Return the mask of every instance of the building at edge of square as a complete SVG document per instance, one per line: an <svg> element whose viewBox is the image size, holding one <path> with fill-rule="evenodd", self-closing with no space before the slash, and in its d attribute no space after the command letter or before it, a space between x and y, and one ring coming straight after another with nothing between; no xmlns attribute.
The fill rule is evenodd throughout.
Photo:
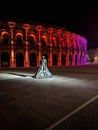
<svg viewBox="0 0 98 130"><path fill-rule="evenodd" d="M69 66L82 65L86 64L87 41L88 40L84 37L72 32L67 31L65 28L52 26L48 25L44 25L36 23L29 23L10 21L0 21L0 68L6 67L10 68L14 68L21 67L27 68L35 66L38 67L40 66L40 62L42 55L46 55L45 56L47 60L48 64L49 67L58 66Z"/></svg>

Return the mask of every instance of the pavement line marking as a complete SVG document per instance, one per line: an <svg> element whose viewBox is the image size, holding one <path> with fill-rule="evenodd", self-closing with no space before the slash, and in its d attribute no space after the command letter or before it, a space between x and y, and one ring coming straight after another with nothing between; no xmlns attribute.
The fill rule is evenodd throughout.
<svg viewBox="0 0 98 130"><path fill-rule="evenodd" d="M96 96L89 100L79 107L67 115L65 116L55 123L44 130L52 130L55 126L59 124L63 121L67 119L73 115L80 110L85 107L96 99L98 98L98 95L96 95Z"/></svg>

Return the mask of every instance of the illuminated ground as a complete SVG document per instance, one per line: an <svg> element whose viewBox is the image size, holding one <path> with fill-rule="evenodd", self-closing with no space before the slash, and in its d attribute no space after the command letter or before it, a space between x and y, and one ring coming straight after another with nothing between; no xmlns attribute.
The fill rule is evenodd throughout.
<svg viewBox="0 0 98 130"><path fill-rule="evenodd" d="M0 70L0 130L72 130L76 129L78 125L78 130L88 130L88 128L92 130L97 130L98 128L97 124L98 122L98 118L97 120L98 114L98 106L96 105L98 102L98 65L87 65L89 66L71 67L66 67L58 68L56 67L48 69L52 72L54 78L48 79L38 79L32 78L33 75L36 70L35 68L27 69L20 69ZM71 122L74 122L77 123L71 126ZM86 116L84 111L88 111L88 113ZM81 119L81 113L85 115ZM82 121L82 125L81 122L79 125L79 121ZM92 129L93 125L95 129ZM92 103L94 105L89 105ZM87 121L88 117L89 115L89 121L88 119ZM85 121L83 122L86 118L86 123ZM69 126L66 125L69 124ZM63 126L65 125L66 127Z"/></svg>

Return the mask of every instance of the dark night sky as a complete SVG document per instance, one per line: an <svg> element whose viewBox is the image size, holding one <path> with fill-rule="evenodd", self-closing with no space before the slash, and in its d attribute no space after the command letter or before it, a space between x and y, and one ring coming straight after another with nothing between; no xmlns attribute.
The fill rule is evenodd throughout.
<svg viewBox="0 0 98 130"><path fill-rule="evenodd" d="M27 22L29 21L36 22L48 25L52 25L60 27L64 27L67 31L70 31L85 37L88 41L87 46L88 49L98 47L98 5L96 1L90 2L89 0L85 0L85 2L81 0L77 1L79 2L72 0L74 1L59 1L47 1L30 1L30 3L29 0L27 1L22 3L22 1L20 4L20 1L14 1L6 7L6 11L1 11L1 8L0 11L0 18L3 19L4 19L23 20ZM7 3L6 4L7 6Z"/></svg>

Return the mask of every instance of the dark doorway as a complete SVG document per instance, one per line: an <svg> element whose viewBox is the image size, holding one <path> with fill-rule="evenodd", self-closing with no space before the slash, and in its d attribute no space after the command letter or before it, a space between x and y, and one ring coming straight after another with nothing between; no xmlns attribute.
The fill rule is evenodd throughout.
<svg viewBox="0 0 98 130"><path fill-rule="evenodd" d="M8 53L6 52L5 52L1 54L1 67L10 67L10 57Z"/></svg>
<svg viewBox="0 0 98 130"><path fill-rule="evenodd" d="M57 66L57 55L55 53L52 58L53 60L52 64L53 62L53 65Z"/></svg>
<svg viewBox="0 0 98 130"><path fill-rule="evenodd" d="M65 55L63 54L62 53L61 64L62 65L64 66L65 64Z"/></svg>
<svg viewBox="0 0 98 130"><path fill-rule="evenodd" d="M35 53L31 53L30 58L30 66L37 66L37 57Z"/></svg>
<svg viewBox="0 0 98 130"><path fill-rule="evenodd" d="M19 52L16 56L16 67L24 67L24 56L20 53Z"/></svg>

